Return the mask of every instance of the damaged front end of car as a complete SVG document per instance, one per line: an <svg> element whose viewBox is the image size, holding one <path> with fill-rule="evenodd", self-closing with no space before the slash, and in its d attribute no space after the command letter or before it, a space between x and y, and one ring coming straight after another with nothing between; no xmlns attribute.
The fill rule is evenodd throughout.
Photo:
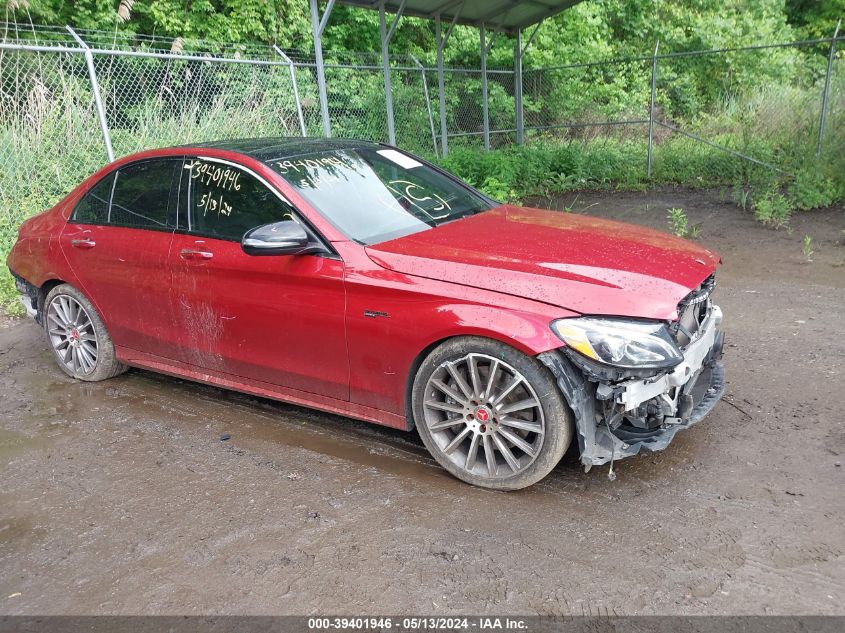
<svg viewBox="0 0 845 633"><path fill-rule="evenodd" d="M614 478L612 464L616 460L638 454L641 450L662 451L680 430L690 427L707 415L724 393L725 374L721 359L724 336L721 330L722 312L710 299L716 280L712 274L678 304L678 320L669 323L649 320L607 318L562 319L553 323L552 328L568 345L539 355L539 359L552 371L574 414L582 462L586 469L611 462L610 477Z"/></svg>

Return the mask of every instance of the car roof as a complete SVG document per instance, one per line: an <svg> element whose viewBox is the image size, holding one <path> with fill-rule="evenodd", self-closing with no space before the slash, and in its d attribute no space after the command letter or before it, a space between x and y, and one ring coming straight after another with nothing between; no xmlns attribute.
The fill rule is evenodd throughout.
<svg viewBox="0 0 845 633"><path fill-rule="evenodd" d="M181 146L187 148L207 148L240 153L251 157L262 162L288 158L322 152L328 152L349 149L370 148L381 147L381 145L372 141L338 138L286 137L266 137L264 138L240 139L193 144Z"/></svg>

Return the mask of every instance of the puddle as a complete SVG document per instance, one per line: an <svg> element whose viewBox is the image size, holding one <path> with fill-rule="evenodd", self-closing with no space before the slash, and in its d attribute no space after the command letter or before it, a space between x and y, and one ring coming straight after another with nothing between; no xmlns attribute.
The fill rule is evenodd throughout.
<svg viewBox="0 0 845 633"><path fill-rule="evenodd" d="M18 455L25 452L33 450L39 450L47 447L51 443L48 438L33 437L0 428L0 462L7 462Z"/></svg>
<svg viewBox="0 0 845 633"><path fill-rule="evenodd" d="M295 422L282 419L263 419L259 422L229 424L226 429L232 436L232 445L257 449L260 442L266 442L287 447L304 449L337 459L397 475L417 479L421 477L443 479L446 475L423 451L410 443L387 434L372 433L372 438L361 437L369 430L360 428L362 424L350 420L328 421L326 429L304 428ZM338 428L344 423L349 424L352 428Z"/></svg>
<svg viewBox="0 0 845 633"><path fill-rule="evenodd" d="M216 441L224 431L232 436L226 445L273 457L268 452L267 443L272 445L273 452L289 447L309 450L329 458L351 462L386 473L416 479L437 479L437 486L452 480L428 455L424 447L416 439L415 432L405 432L347 418L140 370L133 370L123 376L99 385L84 385L84 403L89 416L102 418L106 416L114 420L158 420L169 417L174 428L207 434ZM61 412L67 415L72 406Z"/></svg>

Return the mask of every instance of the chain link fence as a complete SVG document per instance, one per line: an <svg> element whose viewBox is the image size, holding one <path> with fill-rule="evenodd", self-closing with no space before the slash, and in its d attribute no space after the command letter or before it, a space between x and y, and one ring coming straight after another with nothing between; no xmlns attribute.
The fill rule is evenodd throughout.
<svg viewBox="0 0 845 633"><path fill-rule="evenodd" d="M243 44L225 44L99 32L76 32L63 28L0 23L0 256L5 257L20 220L49 206L109 158L147 148L202 141L263 136L320 136L323 131L314 53ZM845 133L845 37L777 45L667 54L655 49L655 55L523 70L522 79L525 142L614 142L635 144L643 163L631 168L658 173L672 152L683 153L692 174L697 151L724 152L726 177L738 168L786 171L790 162L779 139L787 133L802 141L791 145L804 156L836 151ZM441 117L438 69L423 66L415 57L394 55L389 62L397 145L416 153L440 155L445 135L450 148L483 148L486 128L492 149L516 143L516 74L513 69L487 68L487 126L479 68L442 68L444 113ZM388 141L384 70L379 53L325 52L328 112L333 135Z"/></svg>
<svg viewBox="0 0 845 633"><path fill-rule="evenodd" d="M823 55L803 55L815 44L798 43L785 46L757 47L687 54L670 54L656 58L654 110L654 168L660 171L662 159L671 151L668 141L681 135L694 143L680 146L696 148L691 153L716 148L726 156L723 176L727 179L737 163L726 158L740 158L740 171L767 170L772 173L788 173L796 166L799 156L784 156L785 146L807 158L814 156L818 136L826 66Z"/></svg>
<svg viewBox="0 0 845 633"><path fill-rule="evenodd" d="M589 140L601 136L624 137L642 133L641 125L649 122L649 89L652 63L650 59L634 59L555 66L524 71L523 79L525 128L533 131L541 138Z"/></svg>
<svg viewBox="0 0 845 633"><path fill-rule="evenodd" d="M106 157L84 56L65 52L18 51L0 50L0 240L0 254L4 260L21 220L45 208L45 204L60 193L71 190L86 173L90 173L102 166Z"/></svg>
<svg viewBox="0 0 845 633"><path fill-rule="evenodd" d="M482 75L480 69L462 68L444 68L444 91L446 107L446 128L450 147L470 147L483 148L484 127ZM515 142L515 133L514 72L511 70L488 68L488 91L487 95L490 142L492 148L501 147ZM436 69L430 69L429 73L437 83ZM434 94L434 109L438 108L437 101L438 95ZM438 134L440 133L438 120Z"/></svg>
<svg viewBox="0 0 845 633"><path fill-rule="evenodd" d="M104 54L94 56L94 64L115 153L119 156L150 147L195 142L201 139L300 135L300 130L288 64L269 61L261 65L222 59L181 59Z"/></svg>
<svg viewBox="0 0 845 633"><path fill-rule="evenodd" d="M722 180L747 178L749 171L789 174L791 169L811 158L836 149L835 144L841 144L845 86L843 71L843 37L782 44L662 54L656 46L654 56L537 69L525 72L526 129L533 128L536 137L586 141L611 138L618 141L646 139L645 167L649 178L655 175L660 181L662 164L669 163L675 168L685 162L693 174L697 156L715 150L723 155Z"/></svg>
<svg viewBox="0 0 845 633"><path fill-rule="evenodd" d="M830 80L830 92L828 103L827 117L821 128L824 133L819 146L821 151L837 148L842 152L842 148L837 141L845 136L845 50L831 57ZM840 49L845 48L845 41L840 39L836 42Z"/></svg>

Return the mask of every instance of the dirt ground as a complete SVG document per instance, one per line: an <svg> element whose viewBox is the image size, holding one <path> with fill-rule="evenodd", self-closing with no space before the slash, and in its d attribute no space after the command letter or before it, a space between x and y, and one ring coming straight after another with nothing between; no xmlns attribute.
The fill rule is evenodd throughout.
<svg viewBox="0 0 845 633"><path fill-rule="evenodd" d="M584 474L571 453L545 481L521 493L491 493L457 482L436 466L415 436L135 370L98 385L72 382L55 367L43 333L31 321L0 319L0 613L5 614L378 614L845 614L845 466L845 426L842 413L845 288L845 214L842 209L797 215L791 232L764 229L724 199L722 192L663 191L646 193L567 194L555 203L582 212L665 228L667 207L681 207L702 227L700 240L724 255L716 297L725 312L727 396L704 422L680 434L667 450L617 463L618 480L609 482L605 466ZM815 253L808 263L801 251L804 234L812 235Z"/></svg>

